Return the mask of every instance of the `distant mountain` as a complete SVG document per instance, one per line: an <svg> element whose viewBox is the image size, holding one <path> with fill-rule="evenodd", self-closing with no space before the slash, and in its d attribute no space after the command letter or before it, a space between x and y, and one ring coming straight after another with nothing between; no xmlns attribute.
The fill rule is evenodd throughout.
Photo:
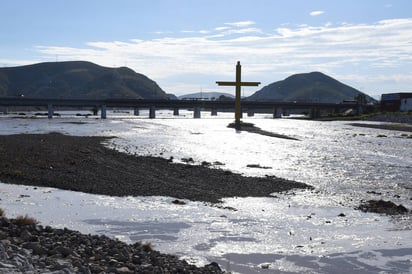
<svg viewBox="0 0 412 274"><path fill-rule="evenodd" d="M222 96L229 98L235 98L235 96L231 94L227 93L215 92L196 92L198 93L193 93L179 96L178 98L181 99L206 99L211 100L220 98Z"/></svg>
<svg viewBox="0 0 412 274"><path fill-rule="evenodd" d="M303 101L310 102L333 103L338 103L344 100L353 100L357 95L362 94L366 95L367 102L374 102L374 99L358 90L344 84L320 72L312 72L310 73L295 74L281 81L275 82L264 87L246 99L248 100L265 101Z"/></svg>
<svg viewBox="0 0 412 274"><path fill-rule="evenodd" d="M72 61L68 62L51 62L34 64L25 66L0 68L0 96L16 96L52 98L90 98L94 99L115 98L156 99L165 99L169 97L155 82L144 75L135 72L127 67L111 68L100 66L90 62L80 61Z"/></svg>

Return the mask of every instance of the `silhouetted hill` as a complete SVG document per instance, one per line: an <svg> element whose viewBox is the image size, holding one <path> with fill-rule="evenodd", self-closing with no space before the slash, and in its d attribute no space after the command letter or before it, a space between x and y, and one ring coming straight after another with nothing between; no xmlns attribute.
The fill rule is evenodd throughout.
<svg viewBox="0 0 412 274"><path fill-rule="evenodd" d="M208 100L215 99L219 99L219 97L223 95L224 97L231 98L235 98L235 96L231 94L227 93L217 92L196 92L198 93L194 93L182 95L177 98L182 99L195 99L193 98L200 99L210 99Z"/></svg>
<svg viewBox="0 0 412 274"><path fill-rule="evenodd" d="M166 99L168 96L155 82L144 75L135 72L127 67L113 68L103 67L90 62L80 61L72 61L68 62L53 62L41 63L24 66L0 68L0 96L18 96L23 95L27 97L69 98L91 98L95 99L112 98L159 99Z"/></svg>
<svg viewBox="0 0 412 274"><path fill-rule="evenodd" d="M358 90L344 84L320 72L313 72L309 73L295 74L281 81L275 82L264 87L246 99L248 100L269 101L302 101L313 102L334 103L338 103L344 100L353 100L358 95L363 93ZM376 101L371 97L365 94L368 103Z"/></svg>

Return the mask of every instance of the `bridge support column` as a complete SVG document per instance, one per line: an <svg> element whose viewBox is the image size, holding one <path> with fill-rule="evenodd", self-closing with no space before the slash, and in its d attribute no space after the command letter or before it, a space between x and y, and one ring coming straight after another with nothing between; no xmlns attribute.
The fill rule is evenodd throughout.
<svg viewBox="0 0 412 274"><path fill-rule="evenodd" d="M101 105L101 119L106 119L107 117L107 112L106 105Z"/></svg>
<svg viewBox="0 0 412 274"><path fill-rule="evenodd" d="M3 108L3 114L6 115L8 114L8 108L9 107L5 106Z"/></svg>
<svg viewBox="0 0 412 274"><path fill-rule="evenodd" d="M98 106L94 106L92 110L93 114L93 116L97 116L98 115L99 107Z"/></svg>
<svg viewBox="0 0 412 274"><path fill-rule="evenodd" d="M149 111L149 118L151 119L155 119L156 117L156 110L154 106L150 106Z"/></svg>
<svg viewBox="0 0 412 274"><path fill-rule="evenodd" d="M316 108L312 108L311 111L311 115L310 113L311 119L318 119L320 116L320 109Z"/></svg>
<svg viewBox="0 0 412 274"><path fill-rule="evenodd" d="M195 107L194 110L194 118L197 118L195 119L201 118L201 108L199 107Z"/></svg>
<svg viewBox="0 0 412 274"><path fill-rule="evenodd" d="M363 106L360 104L358 104L357 107L357 115L362 115L364 112Z"/></svg>
<svg viewBox="0 0 412 274"><path fill-rule="evenodd" d="M134 116L139 116L140 115L139 108L135 107L134 110Z"/></svg>
<svg viewBox="0 0 412 274"><path fill-rule="evenodd" d="M217 116L218 111L216 110L218 109L212 109L211 112L211 116Z"/></svg>
<svg viewBox="0 0 412 274"><path fill-rule="evenodd" d="M173 116L179 116L179 108L174 108L173 111Z"/></svg>
<svg viewBox="0 0 412 274"><path fill-rule="evenodd" d="M281 118L282 116L282 108L274 108L273 115L274 120L276 118Z"/></svg>
<svg viewBox="0 0 412 274"><path fill-rule="evenodd" d="M54 111L53 110L53 106L52 104L48 104L48 118L51 119L53 118Z"/></svg>

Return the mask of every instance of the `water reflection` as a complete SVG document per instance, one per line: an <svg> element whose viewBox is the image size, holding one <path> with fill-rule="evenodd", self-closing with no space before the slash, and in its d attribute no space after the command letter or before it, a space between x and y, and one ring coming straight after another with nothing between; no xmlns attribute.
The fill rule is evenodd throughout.
<svg viewBox="0 0 412 274"><path fill-rule="evenodd" d="M218 261L225 269L248 273L262 273L266 267L273 273L289 272L368 273L383 271L396 273L410 271L412 241L410 237L411 221L410 216L393 218L375 214L366 214L352 209L363 199L386 199L412 208L412 181L412 156L409 149L412 139L401 138L397 131L385 131L386 138L378 137L380 130L353 127L341 122L323 122L267 119L263 115L248 121L265 130L296 137L302 141L294 141L267 137L245 132L237 133L226 127L232 118L188 119L137 119L129 117L104 120L81 119L84 124L70 123L63 119L35 119L30 121L17 119L0 119L0 135L25 132L36 133L55 131L76 135L118 136L106 144L124 152L171 158L178 162L183 158L193 158L196 164L206 161L224 163L214 167L228 169L249 176L273 175L307 183L316 187L315 191L301 191L279 194L271 198L229 198L224 200L224 205L238 210L232 211L192 202L183 206L173 205L171 197L109 197L49 189L1 185L0 192L2 205L9 216L27 214L34 216L44 224L75 229L88 233L101 233L130 242L138 240L151 241L157 250L182 256L195 263L203 263L205 259ZM269 168L250 168L251 164Z"/></svg>

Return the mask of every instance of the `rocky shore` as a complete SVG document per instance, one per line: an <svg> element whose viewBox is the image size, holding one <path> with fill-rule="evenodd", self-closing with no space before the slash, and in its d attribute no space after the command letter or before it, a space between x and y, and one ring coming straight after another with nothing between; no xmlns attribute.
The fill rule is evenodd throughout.
<svg viewBox="0 0 412 274"><path fill-rule="evenodd" d="M0 135L0 181L7 183L50 187L96 194L119 196L168 196L180 199L217 203L224 197L260 197L269 196L275 192L287 191L296 188L312 188L308 185L275 177L247 177L217 168L208 168L207 164L201 165L173 163L172 159L167 160L162 158L130 155L106 147L102 145L109 137L87 137L69 136L58 133L34 134Z"/></svg>
<svg viewBox="0 0 412 274"><path fill-rule="evenodd" d="M25 217L10 219L0 216L0 273L53 274L81 274L104 273L124 274L141 273L224 273L215 262L203 267L197 267L189 264L183 260L179 260L176 256L164 254L153 250L150 245L137 243L129 245L117 240L102 236L83 235L79 232L66 229L54 229L48 226L44 227L37 224L33 218Z"/></svg>
<svg viewBox="0 0 412 274"><path fill-rule="evenodd" d="M363 119L363 120L372 121L384 122L397 123L408 124L412 125L412 114L408 114L406 113L402 114L398 113L387 113L385 114L379 114L368 117Z"/></svg>

